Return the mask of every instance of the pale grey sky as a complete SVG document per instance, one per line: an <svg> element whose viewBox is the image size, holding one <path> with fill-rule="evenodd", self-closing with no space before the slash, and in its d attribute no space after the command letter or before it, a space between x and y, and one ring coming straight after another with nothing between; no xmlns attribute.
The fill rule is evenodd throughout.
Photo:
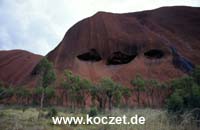
<svg viewBox="0 0 200 130"><path fill-rule="evenodd" d="M99 11L104 11L118 13L122 13L139 11L144 10L153 9L164 6L169 6L182 5L200 7L200 0L98 0L100 1L94 0L0 0L0 50L20 49L27 50L34 53L45 55L51 50L57 46L62 39L67 30L74 24L79 21L94 14Z"/></svg>

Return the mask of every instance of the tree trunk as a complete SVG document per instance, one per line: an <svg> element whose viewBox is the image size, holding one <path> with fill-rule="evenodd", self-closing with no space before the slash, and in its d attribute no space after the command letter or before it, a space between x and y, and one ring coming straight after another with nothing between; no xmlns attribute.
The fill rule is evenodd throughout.
<svg viewBox="0 0 200 130"><path fill-rule="evenodd" d="M44 94L44 89L43 89L40 102L40 107L42 110L44 101L45 92Z"/></svg>
<svg viewBox="0 0 200 130"><path fill-rule="evenodd" d="M109 110L112 110L112 97L109 97Z"/></svg>
<svg viewBox="0 0 200 130"><path fill-rule="evenodd" d="M154 107L154 90L152 90L151 93L151 101L152 99L151 103L152 101L152 107Z"/></svg>
<svg viewBox="0 0 200 130"><path fill-rule="evenodd" d="M128 107L129 98L128 97L124 97L125 101L126 108L127 107Z"/></svg>
<svg viewBox="0 0 200 130"><path fill-rule="evenodd" d="M138 107L140 107L140 93L138 89L138 91L137 94L138 92L137 97Z"/></svg>
<svg viewBox="0 0 200 130"><path fill-rule="evenodd" d="M99 107L101 111L103 108L103 100L101 99L99 99Z"/></svg>
<svg viewBox="0 0 200 130"><path fill-rule="evenodd" d="M41 116L42 112L41 114L43 108L44 96L45 96L44 89L43 89L40 102L40 107L38 115L38 121L40 119L42 115Z"/></svg>
<svg viewBox="0 0 200 130"><path fill-rule="evenodd" d="M105 111L106 107L107 99L105 99L107 98L103 99L103 108Z"/></svg>

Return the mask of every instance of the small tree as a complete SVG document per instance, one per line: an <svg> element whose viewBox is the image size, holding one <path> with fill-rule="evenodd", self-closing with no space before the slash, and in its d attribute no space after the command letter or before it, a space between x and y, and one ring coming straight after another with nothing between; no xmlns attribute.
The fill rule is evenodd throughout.
<svg viewBox="0 0 200 130"><path fill-rule="evenodd" d="M173 88L173 94L169 97L167 101L167 105L168 111L173 113L180 114L184 113L186 111L192 111L197 108L200 108L200 87L198 84L198 80L195 79L195 77L187 76L185 76L185 77L177 79L172 81L171 85ZM194 115L194 116L196 120L198 120L200 119L200 115L199 111L195 111L191 113Z"/></svg>
<svg viewBox="0 0 200 130"><path fill-rule="evenodd" d="M49 62L47 58L43 58L36 67L39 74L40 79L39 80L39 86L43 87L42 88L42 90L40 102L40 108L42 109L43 107L45 95L45 89L56 80L56 76L54 71L53 68L53 64L50 62Z"/></svg>
<svg viewBox="0 0 200 130"><path fill-rule="evenodd" d="M0 84L0 100L4 99L5 97L5 89L1 83Z"/></svg>
<svg viewBox="0 0 200 130"><path fill-rule="evenodd" d="M29 90L23 87L19 87L17 88L15 93L17 98L18 98L18 102L19 104L23 104L25 100L25 104L29 103L28 102L28 100L31 94L30 94Z"/></svg>
<svg viewBox="0 0 200 130"><path fill-rule="evenodd" d="M100 82L100 87L104 89L107 97L108 97L109 110L113 109L112 108L112 98L114 94L115 86L113 81L111 80L113 79L107 78L103 78Z"/></svg>
<svg viewBox="0 0 200 130"><path fill-rule="evenodd" d="M95 100L97 100L99 104L99 108L100 110L104 110L105 109L105 105L107 101L107 96L105 90L105 88L101 87L100 84L95 84L97 85L92 85L90 91L91 96L92 100L92 104L94 108L95 104Z"/></svg>
<svg viewBox="0 0 200 130"><path fill-rule="evenodd" d="M33 91L33 97L34 95L33 100L33 104L36 105L40 105L40 102L43 90L43 87L38 87L40 86L36 87L35 87Z"/></svg>
<svg viewBox="0 0 200 130"><path fill-rule="evenodd" d="M79 83L80 89L78 93L80 96L76 96L80 98L79 99L81 106L85 108L86 102L85 94L86 96L90 91L91 86L92 88L92 84L89 80L85 79L81 79Z"/></svg>
<svg viewBox="0 0 200 130"><path fill-rule="evenodd" d="M0 100L5 99L6 99L8 103L9 99L13 97L14 95L14 91L13 87L9 86L11 87L6 88L2 87L0 89Z"/></svg>
<svg viewBox="0 0 200 130"><path fill-rule="evenodd" d="M135 79L131 81L131 83L134 88L134 89L137 93L137 98L138 106L140 106L140 93L141 91L145 91L145 83L146 83L144 79L143 80L142 76L138 75L136 75Z"/></svg>
<svg viewBox="0 0 200 130"><path fill-rule="evenodd" d="M73 111L75 111L75 107L76 105L80 105L81 107L85 107L85 99L86 101L85 96L88 92L89 94L89 90L91 86L92 86L90 81L85 79L83 79L79 76L77 76L73 75L71 71L67 70L66 70L64 74L64 80L62 84L62 85L67 92L68 98L70 99L71 103L71 107Z"/></svg>
<svg viewBox="0 0 200 130"><path fill-rule="evenodd" d="M50 62L49 62L47 58L43 58L36 67L36 69L35 67L37 73L39 76L38 84L39 88L38 90L42 90L39 92L41 92L40 103L40 108L38 116L38 120L41 116L41 110L43 109L45 97L45 92L46 88L54 82L55 82L56 78L55 72L54 72L53 68L53 64Z"/></svg>
<svg viewBox="0 0 200 130"><path fill-rule="evenodd" d="M76 96L76 93L75 84L76 86L75 82L75 78L71 71L67 70L65 70L64 75L64 80L62 84L62 85L67 92L67 94L68 98L66 99L70 99L71 103L71 107L74 111L75 108L75 104L74 106L75 102L74 104Z"/></svg>
<svg viewBox="0 0 200 130"><path fill-rule="evenodd" d="M148 94L151 98L150 97L151 101L152 104L151 105L154 106L155 105L154 102L154 91L156 88L157 90L160 84L157 80L153 79L149 79L151 80L147 80L146 83L148 87ZM150 103L148 104L150 105Z"/></svg>
<svg viewBox="0 0 200 130"><path fill-rule="evenodd" d="M51 86L45 88L46 101L48 104L55 95L55 88L53 87L49 87Z"/></svg>
<svg viewBox="0 0 200 130"><path fill-rule="evenodd" d="M91 85L90 89L89 90L91 96L92 106L93 108L95 106L95 102L97 93L97 89L96 85Z"/></svg>
<svg viewBox="0 0 200 130"><path fill-rule="evenodd" d="M122 87L123 89L122 85L119 84L114 82L111 78L106 78L108 77L104 78L100 81L100 87L104 89L103 90L105 93L108 99L109 110L111 110L113 105L113 101L115 101L116 105L119 105L120 102L122 97Z"/></svg>
<svg viewBox="0 0 200 130"><path fill-rule="evenodd" d="M115 85L114 98L113 96L114 104L117 108L118 107L120 106L121 100L123 96L124 92L124 88L121 84L115 83L116 87Z"/></svg>
<svg viewBox="0 0 200 130"><path fill-rule="evenodd" d="M125 100L125 103L127 107L128 105L129 99L131 96L131 92L130 88L124 87L122 91L122 94Z"/></svg>
<svg viewBox="0 0 200 130"><path fill-rule="evenodd" d="M200 66L196 66L193 72L192 71L192 76L197 84L200 85Z"/></svg>
<svg viewBox="0 0 200 130"><path fill-rule="evenodd" d="M177 93L173 93L168 101L167 100L168 106L168 111L171 112L177 112L175 113L180 112L181 112L183 107L183 101L184 103L183 98L182 96L181 96Z"/></svg>

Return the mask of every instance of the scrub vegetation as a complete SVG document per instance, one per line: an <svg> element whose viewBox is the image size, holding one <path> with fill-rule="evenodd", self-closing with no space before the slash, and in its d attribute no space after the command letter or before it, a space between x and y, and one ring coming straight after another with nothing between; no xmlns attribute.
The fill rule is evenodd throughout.
<svg viewBox="0 0 200 130"><path fill-rule="evenodd" d="M0 129L5 130L14 130L12 129L19 130L198 130L199 128L195 125L193 124L191 116L186 115L182 117L183 119L181 122L177 121L175 117L170 115L169 115L167 111L166 110L156 109L141 109L143 108L137 109L111 109L113 110L108 112L102 113L98 113L98 116L121 116L125 115L129 116L133 116L136 114L143 116L146 118L146 123L143 125L122 125L124 124L118 125L101 125L103 124L97 125L63 125L65 124L59 125L53 125L53 123L51 119L48 115L51 110L52 112L52 108L47 108L43 109L42 113L42 117L38 120L39 108L35 108L31 107L26 109L12 106L13 107L2 107L1 105L0 114ZM64 108L53 108L57 111L58 111L56 115L61 116L83 116L87 114L89 112L85 111L83 112L71 113L68 109Z"/></svg>
<svg viewBox="0 0 200 130"><path fill-rule="evenodd" d="M31 89L26 86L7 86L5 87L3 83L0 83L0 101L2 105L0 105L0 129L7 130L15 129L18 130L61 130L83 130L87 129L96 130L138 130L144 130L148 129L157 130L192 130L199 129L200 125L200 67L196 66L192 73L184 77L176 79L166 83L153 79L145 79L142 75L138 74L130 81L131 87L126 87L119 83L114 81L109 77L102 78L98 83L94 83L77 75L74 75L70 70L65 70L60 86L63 91L62 95L67 102L67 106L59 108L56 104L52 105L52 100L57 99L61 102L64 102L63 98L59 98L56 92L56 88L54 83L56 80L56 76L53 68L53 64L49 62L45 57L38 65L35 70L38 77L38 83L36 87ZM75 125L71 126L65 125L53 125L51 118L53 116L70 116L68 115L79 116L88 114L91 116L121 116L126 115L130 116L135 114L134 113L145 117L146 121L145 125ZM155 93L157 97L161 91L170 91L171 93L166 99L164 107L156 107L155 98ZM136 98L136 105L129 107L129 101L133 93ZM142 101L141 97L145 92L147 96L146 106ZM91 106L86 106L86 101L89 95L91 102ZM17 107L13 104L9 102L15 99L17 103Z"/></svg>

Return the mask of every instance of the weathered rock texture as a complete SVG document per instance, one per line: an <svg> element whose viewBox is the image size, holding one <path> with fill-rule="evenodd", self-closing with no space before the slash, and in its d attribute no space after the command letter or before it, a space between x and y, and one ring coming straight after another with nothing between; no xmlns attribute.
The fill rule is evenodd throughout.
<svg viewBox="0 0 200 130"><path fill-rule="evenodd" d="M194 65L200 64L200 8L188 7L165 7L154 10L132 13L118 14L103 12L99 12L94 15L79 22L69 29L60 44L52 51L48 55L48 59L53 62L57 71L58 75L61 75L65 69L70 69L75 73L92 80L97 81L103 77L107 76L111 77L115 80L124 83L125 85L129 85L131 79L133 79L136 74L140 74L147 78L154 78L163 81L178 77L190 72L193 69Z"/></svg>
<svg viewBox="0 0 200 130"><path fill-rule="evenodd" d="M35 67L41 58L43 56L36 55L32 53L26 51L20 50L13 50L11 51L0 51L0 81L7 85L19 85L27 83L25 82L32 80L29 78L31 78L30 76L34 67Z"/></svg>
<svg viewBox="0 0 200 130"><path fill-rule="evenodd" d="M56 70L58 79L56 85L60 85L63 73L66 68L74 72L75 74L80 75L95 82L99 81L102 77L110 77L126 86L130 86L130 81L134 78L136 74L140 74L144 77L150 79L157 79L161 81L167 81L174 78L179 77L191 72L193 70L194 66L200 64L200 8L188 7L165 7L154 10L132 13L118 14L103 12L99 12L93 16L85 19L79 22L69 29L63 39L58 46L47 55L48 59L53 62ZM11 51L0 51L0 80L9 85L22 85L33 86L36 84L37 76L34 72L34 68L42 57L25 51L15 50ZM156 90L154 100L156 101L155 106L161 106L163 103L170 90ZM63 88L58 86L57 91L58 100L57 103L63 105L68 103L63 95ZM147 93L141 93L141 103L145 105L149 99ZM128 105L136 105L136 97L134 93ZM90 99L86 99L89 103ZM88 107L90 103L87 104Z"/></svg>

